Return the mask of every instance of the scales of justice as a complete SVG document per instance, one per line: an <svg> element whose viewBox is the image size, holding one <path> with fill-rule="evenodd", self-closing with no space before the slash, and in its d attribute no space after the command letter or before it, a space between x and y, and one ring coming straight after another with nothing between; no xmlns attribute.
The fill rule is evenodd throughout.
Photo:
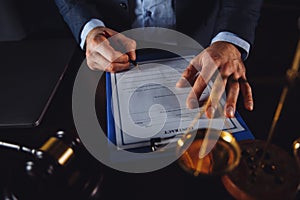
<svg viewBox="0 0 300 200"><path fill-rule="evenodd" d="M275 128L280 116L288 91L295 81L300 75L298 71L300 62L300 39L299 39L294 58L291 68L286 71L286 84L283 89L277 106L275 112L271 126L266 140L246 140L237 142L231 134L225 131L210 129L201 129L185 134L178 141L177 150L181 155L178 161L179 165L186 171L195 176L216 175L221 176L222 183L228 192L236 199L241 200L276 199L295 199L300 189L300 137L295 139L292 145L293 150L292 154L271 143ZM207 148L211 146L212 140L218 140L213 144L213 148L206 152ZM299 31L300 29L300 17L299 19Z"/></svg>

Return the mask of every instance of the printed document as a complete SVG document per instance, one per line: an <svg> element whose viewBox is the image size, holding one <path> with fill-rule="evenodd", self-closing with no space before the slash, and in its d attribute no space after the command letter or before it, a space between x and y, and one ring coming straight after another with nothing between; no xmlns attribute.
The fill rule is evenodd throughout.
<svg viewBox="0 0 300 200"><path fill-rule="evenodd" d="M236 118L224 118L224 117L209 119L203 114L200 118L196 120L196 123L192 123L199 112L203 113L203 107L192 109L186 108L186 99L192 88L191 86L180 88L176 87L176 83L181 77L182 72L185 70L193 56L187 56L178 58L180 57L141 62L138 67L133 67L125 72L111 73L112 99L112 113L115 125L116 143L119 148L126 149L147 146L150 144L150 139L155 138L167 138L184 133L189 128L193 129L204 128L216 128L220 130L226 130L232 133L245 130ZM198 102L205 102L209 95L211 85L209 83ZM220 103L224 105L224 98Z"/></svg>

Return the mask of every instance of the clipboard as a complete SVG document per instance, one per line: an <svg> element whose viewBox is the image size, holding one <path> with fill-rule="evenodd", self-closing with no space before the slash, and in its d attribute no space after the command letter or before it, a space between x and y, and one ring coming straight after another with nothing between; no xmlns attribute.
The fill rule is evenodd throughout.
<svg viewBox="0 0 300 200"><path fill-rule="evenodd" d="M111 81L112 81L111 77L111 73L107 72L106 73L106 97L107 105L106 103L107 117L107 134L108 138L113 144L117 145L117 135L114 116L113 117L112 102L112 85ZM239 141L244 140L254 139L254 137L252 133L245 122L240 114L236 111L235 116L235 118L243 128L243 130L241 131L236 132L232 133L235 138ZM142 147L140 147L125 149L135 152L147 152L151 151L151 146L149 140L149 145L146 145Z"/></svg>

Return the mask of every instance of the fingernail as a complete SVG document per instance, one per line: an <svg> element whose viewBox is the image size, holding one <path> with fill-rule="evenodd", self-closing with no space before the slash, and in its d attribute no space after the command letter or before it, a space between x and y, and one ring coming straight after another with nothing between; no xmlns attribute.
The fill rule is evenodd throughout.
<svg viewBox="0 0 300 200"><path fill-rule="evenodd" d="M234 117L234 110L232 106L228 106L226 109L226 113L228 117Z"/></svg>
<svg viewBox="0 0 300 200"><path fill-rule="evenodd" d="M185 87L187 84L187 80L185 78L181 77L176 84L176 87Z"/></svg>
<svg viewBox="0 0 300 200"><path fill-rule="evenodd" d="M211 106L207 108L207 114L209 118L212 118L214 116L215 112L215 108Z"/></svg>
<svg viewBox="0 0 300 200"><path fill-rule="evenodd" d="M248 108L251 112L253 109L253 103L252 102L248 102Z"/></svg>
<svg viewBox="0 0 300 200"><path fill-rule="evenodd" d="M188 103L187 107L191 109L199 107L199 104L197 100L195 99L190 99L188 102Z"/></svg>

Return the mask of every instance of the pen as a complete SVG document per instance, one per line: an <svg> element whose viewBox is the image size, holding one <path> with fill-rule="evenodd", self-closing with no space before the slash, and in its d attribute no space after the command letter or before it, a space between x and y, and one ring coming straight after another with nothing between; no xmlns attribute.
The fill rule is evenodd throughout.
<svg viewBox="0 0 300 200"><path fill-rule="evenodd" d="M140 69L139 66L139 65L136 60L129 60L129 62L133 64L133 65L139 69Z"/></svg>

